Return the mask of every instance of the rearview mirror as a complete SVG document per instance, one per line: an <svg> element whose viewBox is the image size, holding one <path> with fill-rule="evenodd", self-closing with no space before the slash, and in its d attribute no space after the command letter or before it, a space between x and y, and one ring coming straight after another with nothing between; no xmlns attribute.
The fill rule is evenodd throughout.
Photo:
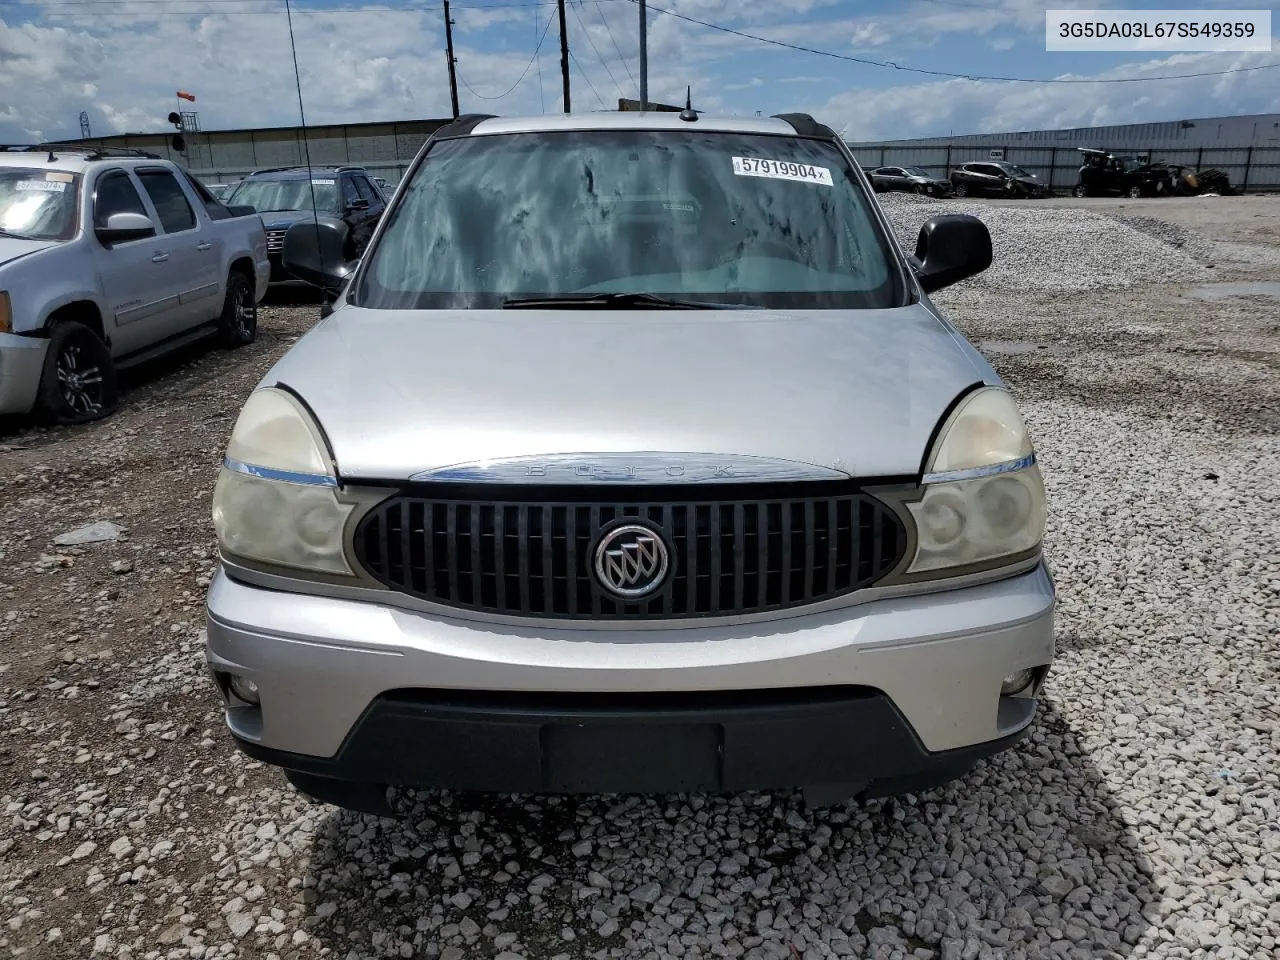
<svg viewBox="0 0 1280 960"><path fill-rule="evenodd" d="M342 224L329 221L303 221L291 225L285 235L281 257L284 269L299 279L334 296L338 296L358 261L347 261L343 252L345 241L345 228Z"/></svg>
<svg viewBox="0 0 1280 960"><path fill-rule="evenodd" d="M109 215L104 225L95 228L95 234L105 246L154 236L156 232L153 222L146 215L134 212L119 212Z"/></svg>
<svg viewBox="0 0 1280 960"><path fill-rule="evenodd" d="M964 214L947 214L933 217L921 228L911 265L922 288L927 293L949 286L975 275L989 267L992 261L992 250L990 234L985 224L975 216Z"/></svg>

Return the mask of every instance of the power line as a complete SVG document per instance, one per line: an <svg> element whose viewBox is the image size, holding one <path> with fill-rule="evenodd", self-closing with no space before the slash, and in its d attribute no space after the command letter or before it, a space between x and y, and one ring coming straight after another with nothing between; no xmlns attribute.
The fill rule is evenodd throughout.
<svg viewBox="0 0 1280 960"><path fill-rule="evenodd" d="M545 103L544 82L542 73L540 56L535 54L537 65L540 107L542 115L546 113ZM538 32L538 13L535 8L534 15L535 36Z"/></svg>
<svg viewBox="0 0 1280 960"><path fill-rule="evenodd" d="M605 28L624 68L626 70L629 80L634 83L635 79L631 72L626 58L622 52L614 34L613 33L601 6L601 0L593 0L597 14Z"/></svg>
<svg viewBox="0 0 1280 960"><path fill-rule="evenodd" d="M571 6L575 17L594 52L604 68L607 75L618 91L620 96L625 96L625 92L612 73L607 63L596 46L587 28L578 11L576 6Z"/></svg>
<svg viewBox="0 0 1280 960"><path fill-rule="evenodd" d="M571 49L569 53L572 62L588 85L601 107L607 110L608 108L607 104L600 96L597 90L587 74L580 65Z"/></svg>
<svg viewBox="0 0 1280 960"><path fill-rule="evenodd" d="M496 100L503 99L516 89L523 80L537 58L542 45L549 30L552 20L549 18L532 56L515 82L503 93L497 96L488 96L480 94L472 88L460 71L458 71L458 78L475 97L485 100Z"/></svg>
<svg viewBox="0 0 1280 960"><path fill-rule="evenodd" d="M818 49L752 34L648 4L649 10L718 31L754 41L797 51L865 65L952 79L980 80L1040 84L1048 83L1071 84L1127 83L1220 76L1280 67L1280 62L1247 67L1183 74L1120 78L1034 78L985 75L970 73L956 73L901 65L892 61L883 61ZM627 0L635 4L639 0Z"/></svg>

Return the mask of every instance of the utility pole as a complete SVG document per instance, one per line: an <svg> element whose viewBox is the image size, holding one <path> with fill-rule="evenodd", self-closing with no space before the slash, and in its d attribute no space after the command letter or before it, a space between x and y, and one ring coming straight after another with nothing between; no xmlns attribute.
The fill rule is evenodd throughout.
<svg viewBox="0 0 1280 960"><path fill-rule="evenodd" d="M563 111L566 115L571 112L570 99L570 85L569 62L565 4L565 0L558 0L558 5L563 93Z"/></svg>
<svg viewBox="0 0 1280 960"><path fill-rule="evenodd" d="M460 115L456 73L456 62L453 51L452 34L451 28L453 23L450 16L449 5L449 0L443 0L447 50L449 80L453 118L457 119Z"/></svg>
<svg viewBox="0 0 1280 960"><path fill-rule="evenodd" d="M647 19L646 0L638 0L639 14L639 56L640 90L641 111L646 111L648 102L647 97L648 86L647 37Z"/></svg>

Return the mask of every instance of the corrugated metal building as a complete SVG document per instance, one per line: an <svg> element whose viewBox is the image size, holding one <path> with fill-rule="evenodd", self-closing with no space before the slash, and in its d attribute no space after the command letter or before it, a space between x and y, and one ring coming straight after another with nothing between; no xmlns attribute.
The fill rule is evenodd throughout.
<svg viewBox="0 0 1280 960"><path fill-rule="evenodd" d="M1227 117L1201 118L1167 122L1013 132L972 134L904 140L850 142L850 146L911 145L955 145L999 143L1053 146L1100 146L1111 149L1135 149L1280 147L1280 113Z"/></svg>
<svg viewBox="0 0 1280 960"><path fill-rule="evenodd" d="M235 182L254 169L302 164L309 157L313 165L353 164L366 166L372 174L396 183L429 135L450 120L444 119L424 119L398 122L307 126L305 144L301 126L193 132L186 135L186 157L170 150L170 133L126 134L63 142L145 150L182 164L206 182Z"/></svg>
<svg viewBox="0 0 1280 960"><path fill-rule="evenodd" d="M1075 182L1080 161L1077 146L1102 147L1200 169L1215 167L1225 170L1235 186L1252 191L1280 191L1280 113L1247 116L1207 118L1161 123L969 135L896 141L849 142L862 166L913 165L944 176L955 164L992 157L992 151L1046 178L1057 189L1069 189ZM186 157L171 153L168 133L128 134L68 142L149 150L184 164L208 183L236 181L254 169L303 163L306 157L302 127L284 127L196 132L188 135ZM396 183L430 133L449 121L443 118L395 122L314 126L307 128L306 144L312 164L360 164L376 175Z"/></svg>
<svg viewBox="0 0 1280 960"><path fill-rule="evenodd" d="M1157 123L981 134L883 141L848 141L859 162L867 169L890 165L921 167L931 173L944 176L956 165L977 160L1001 159L1018 164L1045 179L1057 190L1069 190L1076 182L1080 159L1077 147L1097 147L1201 170L1212 168L1224 170L1236 188L1253 192L1280 190L1280 113L1227 117L1203 118Z"/></svg>

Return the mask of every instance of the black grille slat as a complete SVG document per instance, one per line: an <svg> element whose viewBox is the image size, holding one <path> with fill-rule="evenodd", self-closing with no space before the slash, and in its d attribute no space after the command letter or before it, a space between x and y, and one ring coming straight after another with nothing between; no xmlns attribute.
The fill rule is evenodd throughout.
<svg viewBox="0 0 1280 960"><path fill-rule="evenodd" d="M438 484L430 494L417 487L383 501L362 517L353 539L357 562L382 584L408 595L448 606L500 614L575 619L667 619L750 614L817 603L873 584L897 565L906 547L906 530L893 510L864 492L807 495L803 484L739 487L741 498L718 489L713 497L696 488L674 488L671 502L654 502L651 495L628 500L617 489L557 488L532 492L539 500L498 499L472 500ZM657 592L638 600L622 602L597 584L593 552L605 528L617 521L648 522L662 535L671 552L666 582Z"/></svg>

